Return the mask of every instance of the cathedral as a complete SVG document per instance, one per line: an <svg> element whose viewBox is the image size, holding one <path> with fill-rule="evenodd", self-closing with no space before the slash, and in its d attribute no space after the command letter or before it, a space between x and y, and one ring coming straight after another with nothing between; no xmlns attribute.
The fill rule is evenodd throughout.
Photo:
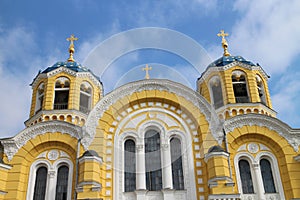
<svg viewBox="0 0 300 200"><path fill-rule="evenodd" d="M229 53L226 38L227 34L222 31L217 35L222 38L223 56L208 65L197 81L197 88L193 89L176 82L164 79L151 79L148 73L149 67L145 67L146 79L125 84L104 95L102 82L99 77L86 67L74 60L74 41L78 40L73 35L67 39L70 43L69 50L69 57L66 61L58 62L38 73L32 82L32 98L29 117L25 122L26 128L12 137L0 139L0 199L7 200L117 200L291 200L300 199L300 129L295 129L276 118L276 111L273 110L268 86L268 75L262 67L247 60L240 56L233 56Z"/></svg>

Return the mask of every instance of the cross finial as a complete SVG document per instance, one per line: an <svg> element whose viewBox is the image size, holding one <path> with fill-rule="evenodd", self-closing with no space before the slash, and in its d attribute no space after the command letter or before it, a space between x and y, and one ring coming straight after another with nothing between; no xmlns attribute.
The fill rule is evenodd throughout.
<svg viewBox="0 0 300 200"><path fill-rule="evenodd" d="M73 62L75 61L73 57L73 55L75 51L74 45L74 41L76 41L79 39L75 37L73 33L68 39L67 37L67 41L70 41L69 51L70 55L68 61L69 62Z"/></svg>
<svg viewBox="0 0 300 200"><path fill-rule="evenodd" d="M150 79L149 72L149 70L153 70L152 69L151 65L149 68L147 63L145 68L142 68L143 71L146 71L145 79Z"/></svg>
<svg viewBox="0 0 300 200"><path fill-rule="evenodd" d="M226 56L230 56L230 53L228 51L228 44L225 38L227 35L228 37L228 33L225 33L224 30L221 30L220 33L217 34L217 36L222 37L222 46L224 50L224 54L222 55Z"/></svg>

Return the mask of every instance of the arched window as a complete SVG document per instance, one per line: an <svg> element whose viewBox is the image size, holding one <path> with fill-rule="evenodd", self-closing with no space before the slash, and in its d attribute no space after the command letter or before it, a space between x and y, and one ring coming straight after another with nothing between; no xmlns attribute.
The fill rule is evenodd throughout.
<svg viewBox="0 0 300 200"><path fill-rule="evenodd" d="M263 182L265 193L276 193L275 184L274 182L272 170L270 162L266 159L261 159L260 162L261 175L262 175Z"/></svg>
<svg viewBox="0 0 300 200"><path fill-rule="evenodd" d="M253 182L250 167L249 162L245 160L240 160L238 166L239 164L240 179L241 177L242 188L243 194L250 194L254 193L253 184Z"/></svg>
<svg viewBox="0 0 300 200"><path fill-rule="evenodd" d="M68 184L68 180L69 168L66 166L62 166L58 168L57 180L56 191L56 195L55 200L66 200L67 198Z"/></svg>
<svg viewBox="0 0 300 200"><path fill-rule="evenodd" d="M88 113L90 111L91 107L91 99L92 89L91 85L87 82L85 82L81 84L80 89L80 111L85 112L83 113Z"/></svg>
<svg viewBox="0 0 300 200"><path fill-rule="evenodd" d="M57 79L55 85L55 92L54 105L54 109L68 109L69 90L70 86L70 82L68 78L64 77L61 77Z"/></svg>
<svg viewBox="0 0 300 200"><path fill-rule="evenodd" d="M160 140L160 136L158 132L154 130L150 130L146 132L145 137L145 155L146 175L146 186L147 190L153 191L157 191L162 189L162 176L161 161Z"/></svg>
<svg viewBox="0 0 300 200"><path fill-rule="evenodd" d="M224 105L223 100L222 90L221 83L219 77L215 76L211 79L210 78L210 83L211 93L212 93L211 95L213 104L216 109L223 106Z"/></svg>
<svg viewBox="0 0 300 200"><path fill-rule="evenodd" d="M132 140L130 139L125 141L124 148L125 149L124 154L124 177L125 181L124 182L125 189L124 187L125 192L133 192L136 188L136 158L135 149L136 151L135 142Z"/></svg>
<svg viewBox="0 0 300 200"><path fill-rule="evenodd" d="M171 152L172 170L173 188L174 189L179 190L183 190L184 188L184 180L182 164L182 159L181 144L180 140L177 138L172 138L170 142Z"/></svg>
<svg viewBox="0 0 300 200"><path fill-rule="evenodd" d="M249 99L247 87L246 76L244 73L244 72L236 70L237 71L233 71L232 76L232 81L233 87L236 103L248 103L249 101Z"/></svg>
<svg viewBox="0 0 300 200"><path fill-rule="evenodd" d="M44 200L45 198L46 191L47 179L47 168L43 166L41 167L39 167L36 172L36 176L34 189L34 193L33 200Z"/></svg>
<svg viewBox="0 0 300 200"><path fill-rule="evenodd" d="M36 113L42 109L42 107L44 99L44 83L41 83L38 88L37 90L36 97L36 102L35 113Z"/></svg>
<svg viewBox="0 0 300 200"><path fill-rule="evenodd" d="M257 87L257 88L259 95L261 103L266 104L266 100L265 89L263 83L263 82L260 76L256 75Z"/></svg>

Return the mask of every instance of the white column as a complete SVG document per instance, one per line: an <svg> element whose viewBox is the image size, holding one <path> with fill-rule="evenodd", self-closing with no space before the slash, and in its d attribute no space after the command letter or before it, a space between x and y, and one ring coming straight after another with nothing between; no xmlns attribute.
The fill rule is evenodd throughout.
<svg viewBox="0 0 300 200"><path fill-rule="evenodd" d="M163 185L163 189L172 189L173 187L172 175L171 158L170 145L168 144L163 144L161 145L162 153L162 167Z"/></svg>
<svg viewBox="0 0 300 200"><path fill-rule="evenodd" d="M258 196L258 200L265 200L266 198L265 199L265 194L263 193L265 193L264 189L263 182L260 170L260 165L258 164L253 164L254 173L255 179L257 183L256 185L255 183L256 187Z"/></svg>
<svg viewBox="0 0 300 200"><path fill-rule="evenodd" d="M48 173L48 177L49 177L48 181L48 185L46 191L46 196L47 198L45 199L51 199L55 198L56 192L56 171L52 170L49 170Z"/></svg>
<svg viewBox="0 0 300 200"><path fill-rule="evenodd" d="M146 186L145 171L145 160L144 145L142 144L136 146L137 153L136 172L136 190L146 190Z"/></svg>

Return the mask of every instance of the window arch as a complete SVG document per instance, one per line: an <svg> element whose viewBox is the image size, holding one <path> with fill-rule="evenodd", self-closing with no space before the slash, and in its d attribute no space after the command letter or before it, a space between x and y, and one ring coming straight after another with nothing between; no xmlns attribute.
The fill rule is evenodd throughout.
<svg viewBox="0 0 300 200"><path fill-rule="evenodd" d="M263 182L265 193L276 193L276 190L274 181L273 174L271 166L271 164L268 159L266 159L264 158L260 160L260 164L261 174L263 181Z"/></svg>
<svg viewBox="0 0 300 200"><path fill-rule="evenodd" d="M70 85L70 81L68 78L64 77L61 77L57 79L55 83L55 90L54 105L54 109L68 109L69 93Z"/></svg>
<svg viewBox="0 0 300 200"><path fill-rule="evenodd" d="M125 141L124 146L124 181L125 179L124 186L125 187L124 190L126 192L133 192L136 188L136 155L135 150L136 152L136 147L135 142L131 139L129 139Z"/></svg>
<svg viewBox="0 0 300 200"><path fill-rule="evenodd" d="M260 76L258 75L256 75L257 88L261 103L266 104L266 97L264 85L262 80Z"/></svg>
<svg viewBox="0 0 300 200"><path fill-rule="evenodd" d="M171 158L172 168L172 175L173 185L173 189L179 190L183 190L184 188L184 174L182 164L182 160L181 141L177 138L171 138L170 143Z"/></svg>
<svg viewBox="0 0 300 200"><path fill-rule="evenodd" d="M80 105L79 110L85 113L88 113L90 110L91 109L92 89L91 85L87 82L83 82L80 87Z"/></svg>
<svg viewBox="0 0 300 200"><path fill-rule="evenodd" d="M247 87L246 74L243 72L239 70L236 70L232 72L232 83L235 97L236 103L246 103L250 102L249 99L248 91Z"/></svg>
<svg viewBox="0 0 300 200"><path fill-rule="evenodd" d="M253 182L251 173L250 166L248 161L244 159L242 159L241 161L240 159L238 166L239 164L239 170L241 181L242 186L242 190L244 194L252 194L254 193Z"/></svg>
<svg viewBox="0 0 300 200"><path fill-rule="evenodd" d="M146 186L147 190L153 191L157 191L162 189L162 177L161 160L160 139L160 133L155 130L148 130L145 134L145 154L146 174Z"/></svg>
<svg viewBox="0 0 300 200"><path fill-rule="evenodd" d="M36 100L35 113L36 113L42 109L44 98L44 83L41 83L38 87L36 94Z"/></svg>
<svg viewBox="0 0 300 200"><path fill-rule="evenodd" d="M223 98L221 82L219 77L217 76L215 76L211 78L209 82L211 94L211 100L213 104L216 109L223 106L224 105Z"/></svg>
<svg viewBox="0 0 300 200"><path fill-rule="evenodd" d="M57 176L56 191L56 195L55 200L65 200L67 199L68 187L68 183L69 167L65 165L63 165L58 168Z"/></svg>
<svg viewBox="0 0 300 200"><path fill-rule="evenodd" d="M42 200L46 199L46 194L47 180L47 176L48 172L47 167L43 166L40 166L36 171L36 175L34 189L33 200Z"/></svg>

